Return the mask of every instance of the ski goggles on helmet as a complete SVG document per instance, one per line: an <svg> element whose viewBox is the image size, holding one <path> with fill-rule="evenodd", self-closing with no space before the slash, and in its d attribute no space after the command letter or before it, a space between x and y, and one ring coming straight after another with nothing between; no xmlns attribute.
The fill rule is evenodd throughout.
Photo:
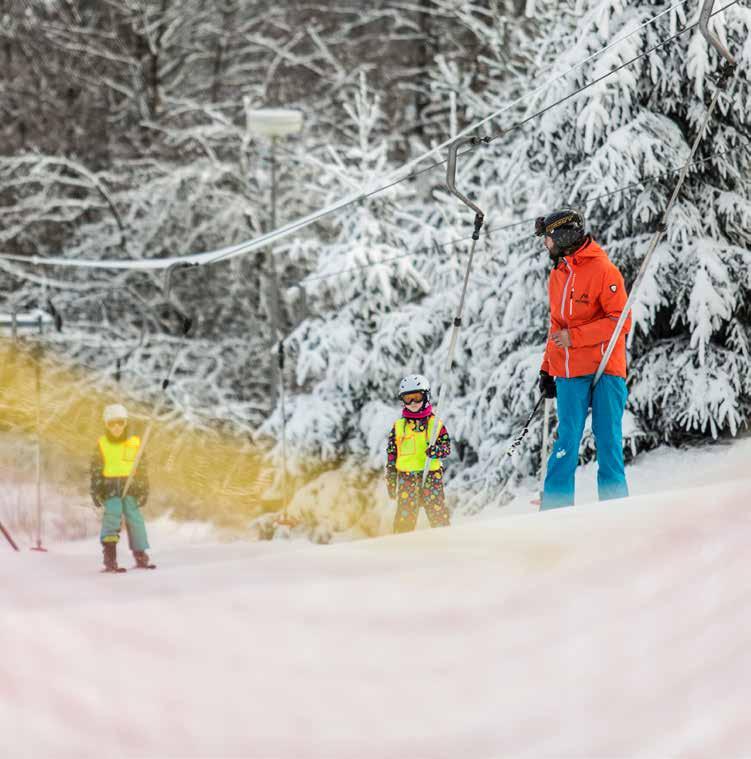
<svg viewBox="0 0 751 759"><path fill-rule="evenodd" d="M556 211L546 217L537 217L535 220L535 236L548 236L555 237L555 232L560 229L571 230L583 235L583 220L580 214L573 210Z"/></svg>
<svg viewBox="0 0 751 759"><path fill-rule="evenodd" d="M424 392L420 391L415 391L413 392L408 392L401 395L401 399L404 404L407 405L418 402L423 402L425 398Z"/></svg>

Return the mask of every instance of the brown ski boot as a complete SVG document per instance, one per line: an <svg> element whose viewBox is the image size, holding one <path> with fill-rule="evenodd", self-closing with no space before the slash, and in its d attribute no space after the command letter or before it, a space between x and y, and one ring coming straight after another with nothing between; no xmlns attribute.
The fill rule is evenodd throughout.
<svg viewBox="0 0 751 759"><path fill-rule="evenodd" d="M117 542L103 542L104 572L123 572L127 571L123 568L118 567L116 555L117 546Z"/></svg>
<svg viewBox="0 0 751 759"><path fill-rule="evenodd" d="M134 558L136 562L136 568L141 569L155 569L157 566L151 563L148 554L144 551L133 551Z"/></svg>

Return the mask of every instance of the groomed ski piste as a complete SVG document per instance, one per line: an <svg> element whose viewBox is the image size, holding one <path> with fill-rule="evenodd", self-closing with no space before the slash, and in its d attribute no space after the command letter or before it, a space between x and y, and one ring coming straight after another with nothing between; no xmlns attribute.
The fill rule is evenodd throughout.
<svg viewBox="0 0 751 759"><path fill-rule="evenodd" d="M227 543L208 525L155 520L150 524L156 571L104 576L96 572L100 551L96 538L50 545L48 554L0 549L1 603L0 723L4 756L22 759L104 757L266 757L748 757L751 753L748 706L751 689L749 546L751 539L751 438L732 443L687 450L661 449L639 457L628 469L632 498L602 503L593 502L595 466L580 468L578 507L537 513L524 496L505 509L446 528L322 546L303 540Z"/></svg>

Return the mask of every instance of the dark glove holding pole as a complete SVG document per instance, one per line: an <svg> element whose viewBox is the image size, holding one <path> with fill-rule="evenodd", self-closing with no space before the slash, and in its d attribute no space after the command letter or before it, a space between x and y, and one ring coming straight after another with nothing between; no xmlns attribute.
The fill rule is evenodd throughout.
<svg viewBox="0 0 751 759"><path fill-rule="evenodd" d="M556 397L556 389L555 378L551 376L548 372L541 370L538 385L540 391L543 396L548 399L552 399Z"/></svg>

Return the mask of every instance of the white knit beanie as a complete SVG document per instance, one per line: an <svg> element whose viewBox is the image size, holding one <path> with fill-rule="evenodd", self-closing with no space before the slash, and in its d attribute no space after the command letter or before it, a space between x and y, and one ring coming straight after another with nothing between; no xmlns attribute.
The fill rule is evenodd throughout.
<svg viewBox="0 0 751 759"><path fill-rule="evenodd" d="M113 420L122 419L127 421L128 417L127 409L122 404L112 404L105 407L103 414L103 419L106 424Z"/></svg>

